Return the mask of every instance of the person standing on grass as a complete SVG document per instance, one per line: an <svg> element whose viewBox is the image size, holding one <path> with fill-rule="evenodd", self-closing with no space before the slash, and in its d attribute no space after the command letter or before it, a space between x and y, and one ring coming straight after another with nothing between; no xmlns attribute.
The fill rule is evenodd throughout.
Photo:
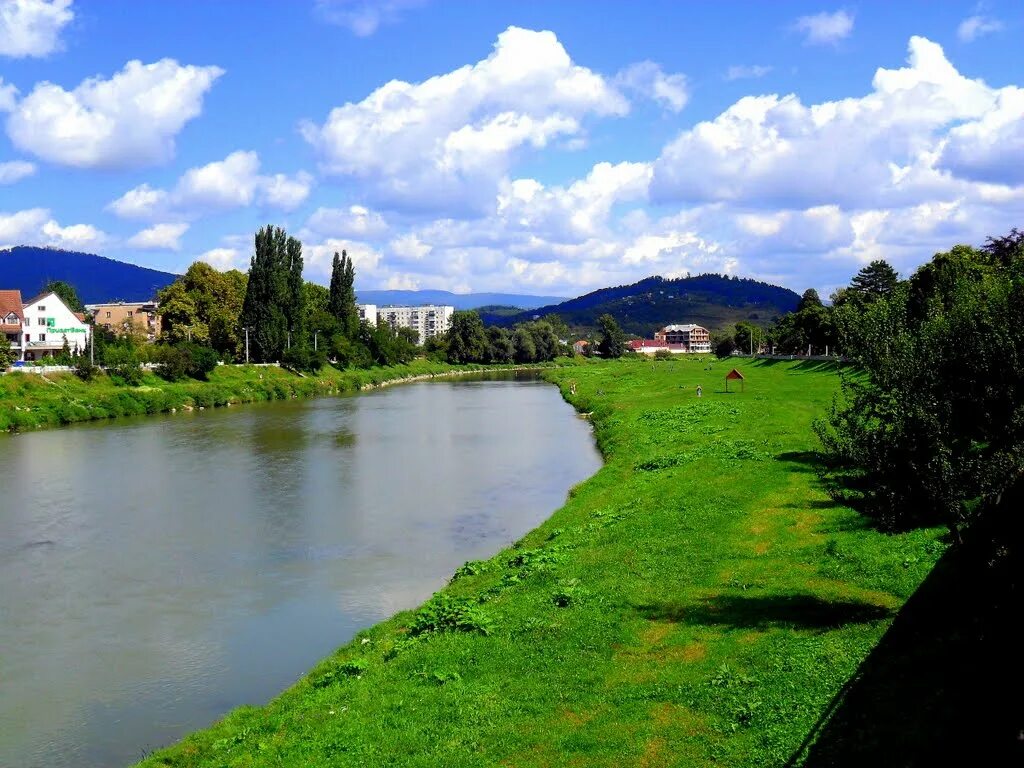
<svg viewBox="0 0 1024 768"><path fill-rule="evenodd" d="M701 385L697 385L696 390L696 394L698 398L702 398L702 389Z"/></svg>

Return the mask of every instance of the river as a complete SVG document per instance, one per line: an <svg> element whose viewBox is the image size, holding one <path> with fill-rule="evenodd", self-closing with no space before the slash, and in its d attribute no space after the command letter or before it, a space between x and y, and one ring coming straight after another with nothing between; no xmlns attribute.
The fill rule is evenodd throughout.
<svg viewBox="0 0 1024 768"><path fill-rule="evenodd" d="M601 464L588 423L578 418L553 387L525 373L496 379L435 381L399 386L353 396L259 405L85 425L0 438L0 766L15 768L123 766L244 704L264 704L359 630L425 599L465 560L488 557L540 523L562 504L570 487L594 473Z"/></svg>

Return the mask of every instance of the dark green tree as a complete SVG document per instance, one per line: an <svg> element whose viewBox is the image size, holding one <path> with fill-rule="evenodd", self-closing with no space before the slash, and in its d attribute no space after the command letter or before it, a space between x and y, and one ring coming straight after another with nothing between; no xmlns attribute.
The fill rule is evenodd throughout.
<svg viewBox="0 0 1024 768"><path fill-rule="evenodd" d="M899 281L898 275L893 267L883 260L874 260L860 270L851 282L849 290L850 294L862 303L869 303L890 295L895 289Z"/></svg>
<svg viewBox="0 0 1024 768"><path fill-rule="evenodd" d="M328 310L338 322L342 333L354 339L359 332L359 318L354 287L354 265L344 249L341 254L335 253L332 264L332 273L329 292Z"/></svg>
<svg viewBox="0 0 1024 768"><path fill-rule="evenodd" d="M598 317L600 340L598 345L601 356L609 359L620 358L625 352L625 337L614 317L607 313Z"/></svg>
<svg viewBox="0 0 1024 768"><path fill-rule="evenodd" d="M537 354L533 335L526 326L521 324L515 328L513 335L514 355L516 363L531 363L536 361Z"/></svg>
<svg viewBox="0 0 1024 768"><path fill-rule="evenodd" d="M821 308L823 304L817 292L813 287L805 291L802 295L796 310L797 313L814 308Z"/></svg>
<svg viewBox="0 0 1024 768"><path fill-rule="evenodd" d="M536 361L552 361L561 353L561 344L551 325L544 321L535 321L525 325L533 337Z"/></svg>
<svg viewBox="0 0 1024 768"><path fill-rule="evenodd" d="M493 363L512 363L515 359L515 347L512 335L510 334L508 330L497 326L492 326L487 328L488 348L488 362Z"/></svg>
<svg viewBox="0 0 1024 768"><path fill-rule="evenodd" d="M1010 514L997 500L1024 476L1024 317L1024 247L1001 254L960 246L936 256L909 280L866 307L852 324L847 352L859 362L858 374L843 381L843 397L817 428L832 466L828 478L833 496L849 496L886 528L900 529L923 524L945 523L956 539L987 510L998 516Z"/></svg>
<svg viewBox="0 0 1024 768"><path fill-rule="evenodd" d="M288 237L285 244L285 255L287 272L284 310L290 335L290 342L287 346L304 348L306 344L306 324L307 314L305 306L306 293L302 273L304 264L301 242L292 237Z"/></svg>
<svg viewBox="0 0 1024 768"><path fill-rule="evenodd" d="M474 311L456 311L453 315L448 334L448 361L457 364L486 362L488 358L488 339L480 316Z"/></svg>
<svg viewBox="0 0 1024 768"><path fill-rule="evenodd" d="M254 254L251 260L248 283L241 315L241 326L249 328L250 352L252 359L257 362L268 362L279 361L287 345L290 305L290 275L287 236L283 230L269 225L256 232Z"/></svg>

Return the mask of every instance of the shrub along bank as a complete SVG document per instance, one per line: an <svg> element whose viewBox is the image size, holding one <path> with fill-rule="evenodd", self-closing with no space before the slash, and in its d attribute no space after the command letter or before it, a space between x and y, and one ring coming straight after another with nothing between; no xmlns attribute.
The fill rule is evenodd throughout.
<svg viewBox="0 0 1024 768"><path fill-rule="evenodd" d="M266 707L242 707L212 727L146 759L143 766L481 766L782 765L803 759L807 739L944 549L935 528L888 536L866 526L858 514L828 499L811 467L816 443L810 423L827 409L838 382L830 363L744 362L745 390L726 394L722 378L731 365L678 359L613 361L547 373L577 409L590 414L606 464L594 477L578 486L551 519L491 560L467 563L455 573L449 585L423 606L365 630Z"/></svg>
<svg viewBox="0 0 1024 768"><path fill-rule="evenodd" d="M139 377L136 386L129 385L122 379L100 374L87 382L72 374L35 374L16 372L0 375L0 431L16 431L124 416L135 416L199 408L209 408L245 403L345 393L388 382L421 376L452 374L469 371L500 370L502 366L452 365L422 360L416 360L404 365L340 371L327 365L317 373L304 375L274 366L219 366L212 370L205 381L182 379L171 381L133 366ZM572 364L572 360L562 360L559 364Z"/></svg>

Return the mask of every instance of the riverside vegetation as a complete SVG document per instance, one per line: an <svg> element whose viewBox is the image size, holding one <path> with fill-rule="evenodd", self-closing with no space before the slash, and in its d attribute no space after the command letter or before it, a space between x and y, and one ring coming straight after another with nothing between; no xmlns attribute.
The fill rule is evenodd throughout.
<svg viewBox="0 0 1024 768"><path fill-rule="evenodd" d="M185 379L172 381L136 366L137 384L130 386L117 376L98 375L85 382L71 373L40 374L12 373L0 376L0 431L17 431L125 416L136 416L265 401L349 393L389 382L415 378L517 367L506 366L454 365L420 359L405 364L361 369L339 370L332 366L325 366L315 374L302 374L275 366L215 366L204 380ZM554 363L529 365L538 368L554 364L573 364L569 359Z"/></svg>
<svg viewBox="0 0 1024 768"><path fill-rule="evenodd" d="M606 465L571 492L566 504L541 526L490 560L466 563L431 601L362 632L267 706L239 708L219 723L145 759L142 766L477 765L779 765L804 759L806 739L946 548L938 527L885 535L824 493L811 466L817 444L811 422L826 411L840 383L832 363L745 362L746 391L726 394L722 382L729 365L690 358L683 360L622 360L546 372L570 402L592 419Z"/></svg>

